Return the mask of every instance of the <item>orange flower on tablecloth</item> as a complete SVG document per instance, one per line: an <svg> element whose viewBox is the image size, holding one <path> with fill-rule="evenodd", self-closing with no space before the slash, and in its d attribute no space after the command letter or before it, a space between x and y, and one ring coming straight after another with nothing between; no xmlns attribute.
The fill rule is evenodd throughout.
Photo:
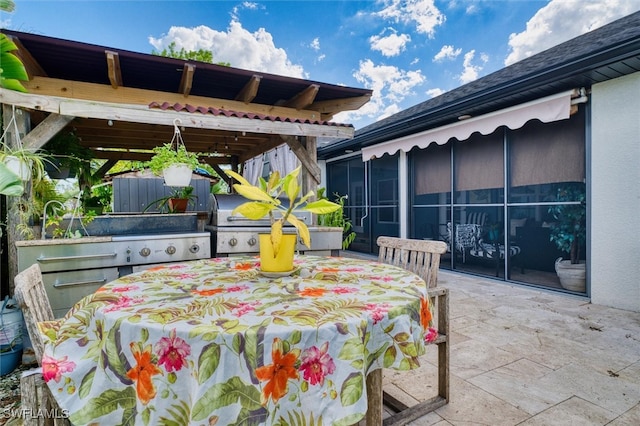
<svg viewBox="0 0 640 426"><path fill-rule="evenodd" d="M421 301L420 315L421 319L421 324L424 330L428 329L432 320L432 314L430 310L429 302L427 298L422 298Z"/></svg>
<svg viewBox="0 0 640 426"><path fill-rule="evenodd" d="M236 263L233 269L240 270L250 270L254 268L255 267L254 264L250 263Z"/></svg>
<svg viewBox="0 0 640 426"><path fill-rule="evenodd" d="M320 270L321 272L330 273L335 273L340 272L340 269L336 268L328 267L321 267Z"/></svg>
<svg viewBox="0 0 640 426"><path fill-rule="evenodd" d="M222 288L214 288L216 289L197 290L197 289L192 291L192 292L201 296L210 296L224 292Z"/></svg>
<svg viewBox="0 0 640 426"><path fill-rule="evenodd" d="M311 288L306 288L298 293L300 294L298 295L305 297L320 297L324 295L326 291L325 289L321 288L317 288L309 287Z"/></svg>
<svg viewBox="0 0 640 426"><path fill-rule="evenodd" d="M287 381L290 379L298 379L298 372L295 367L300 351L295 349L283 355L283 345L281 339L274 338L272 348L272 364L259 367L255 370L256 376L261 382L267 381L262 392L262 404L265 405L270 397L275 403L287 393Z"/></svg>
<svg viewBox="0 0 640 426"><path fill-rule="evenodd" d="M156 396L156 390L152 380L153 375L161 374L162 370L152 363L152 348L149 344L143 349L139 343L131 342L130 347L137 364L127 372L127 377L136 382L136 391L139 400L145 405Z"/></svg>

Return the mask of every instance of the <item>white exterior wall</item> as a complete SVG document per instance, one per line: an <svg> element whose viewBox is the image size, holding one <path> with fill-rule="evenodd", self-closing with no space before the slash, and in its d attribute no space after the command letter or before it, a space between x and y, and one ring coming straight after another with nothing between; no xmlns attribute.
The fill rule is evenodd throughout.
<svg viewBox="0 0 640 426"><path fill-rule="evenodd" d="M592 86L592 105L591 194L591 246L590 267L591 303L640 312L640 72Z"/></svg>

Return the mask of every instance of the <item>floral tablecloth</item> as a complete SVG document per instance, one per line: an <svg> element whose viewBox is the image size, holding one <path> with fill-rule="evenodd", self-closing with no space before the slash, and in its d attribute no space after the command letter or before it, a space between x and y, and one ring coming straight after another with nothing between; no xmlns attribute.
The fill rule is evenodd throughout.
<svg viewBox="0 0 640 426"><path fill-rule="evenodd" d="M46 322L39 325L46 342L42 364L44 377L62 408L68 410L73 424L208 425L352 425L364 417L367 409L366 374L381 367L406 370L418 367L418 356L424 354L424 334L432 319L424 282L419 277L399 268L370 261L336 257L296 256L297 271L288 277L263 277L256 257L217 258L167 265L121 277L76 304L60 322Z"/></svg>

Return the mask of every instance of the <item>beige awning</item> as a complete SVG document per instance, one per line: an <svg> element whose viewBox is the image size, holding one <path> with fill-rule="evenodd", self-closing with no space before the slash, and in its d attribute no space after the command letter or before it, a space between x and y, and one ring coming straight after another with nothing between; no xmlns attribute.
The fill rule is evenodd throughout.
<svg viewBox="0 0 640 426"><path fill-rule="evenodd" d="M363 160L367 161L374 158L379 158L386 154L392 155L399 151L409 152L413 147L425 148L432 143L443 145L452 138L462 141L467 140L475 131L485 135L492 134L499 126L505 126L513 130L521 127L527 122L535 118L546 123L561 120L568 119L570 115L572 90L508 108L422 132L361 149Z"/></svg>

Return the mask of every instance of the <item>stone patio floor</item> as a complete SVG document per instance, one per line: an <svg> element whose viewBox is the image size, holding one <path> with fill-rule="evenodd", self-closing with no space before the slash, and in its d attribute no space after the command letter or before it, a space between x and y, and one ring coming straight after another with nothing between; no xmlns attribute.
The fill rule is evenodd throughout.
<svg viewBox="0 0 640 426"><path fill-rule="evenodd" d="M450 403L410 423L411 426L442 425L562 425L640 425L640 314L592 304L586 299L440 270L439 285L450 289L450 376ZM383 388L409 406L437 394L436 346L428 346L420 369L402 373L392 370L384 370Z"/></svg>

